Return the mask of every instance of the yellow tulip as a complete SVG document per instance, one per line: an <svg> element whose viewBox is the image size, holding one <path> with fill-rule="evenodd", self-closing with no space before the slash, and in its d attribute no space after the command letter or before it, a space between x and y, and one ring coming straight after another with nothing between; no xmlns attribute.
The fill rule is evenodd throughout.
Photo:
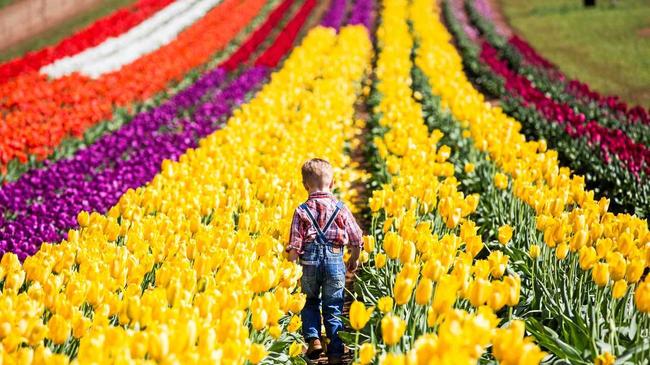
<svg viewBox="0 0 650 365"><path fill-rule="evenodd" d="M269 335L270 334L274 339L278 339L281 335L282 333L282 329L277 325L275 325L268 328Z"/></svg>
<svg viewBox="0 0 650 365"><path fill-rule="evenodd" d="M469 300L472 305L477 308L485 304L490 296L492 291L492 283L487 280L480 278L471 282L469 288Z"/></svg>
<svg viewBox="0 0 650 365"><path fill-rule="evenodd" d="M290 332L296 332L302 326L302 322L300 316L295 315L293 316L292 316L290 321L288 325L287 326L287 330Z"/></svg>
<svg viewBox="0 0 650 365"><path fill-rule="evenodd" d="M626 294L627 290L627 283L624 279L620 279L615 282L612 291L612 297L616 299L620 299L621 298Z"/></svg>
<svg viewBox="0 0 650 365"><path fill-rule="evenodd" d="M636 308L641 312L646 313L650 313L650 282L645 281L637 285L634 297Z"/></svg>
<svg viewBox="0 0 650 365"><path fill-rule="evenodd" d="M381 365L406 365L406 359L404 354L387 353L381 356L379 363Z"/></svg>
<svg viewBox="0 0 650 365"><path fill-rule="evenodd" d="M372 253L374 251L375 245L375 240L374 236L366 235L367 236L363 236L364 250L364 251L368 253Z"/></svg>
<svg viewBox="0 0 650 365"><path fill-rule="evenodd" d="M389 297L381 297L377 302L377 307L382 313L386 313L394 311L393 310L393 298Z"/></svg>
<svg viewBox="0 0 650 365"><path fill-rule="evenodd" d="M494 183L496 188L502 190L506 189L508 186L508 178L505 174L501 173L496 173L494 177Z"/></svg>
<svg viewBox="0 0 650 365"><path fill-rule="evenodd" d="M631 284L638 282L643 274L644 269L644 265L643 261L635 259L631 261L627 267L626 274L626 278L627 282Z"/></svg>
<svg viewBox="0 0 650 365"><path fill-rule="evenodd" d="M267 355L268 353L264 345L255 343L256 344L252 344L249 352L248 359L252 364L257 364L261 362Z"/></svg>
<svg viewBox="0 0 650 365"><path fill-rule="evenodd" d="M414 284L413 280L409 278L397 277L393 288L395 303L398 305L403 305L407 303L411 297L414 288Z"/></svg>
<svg viewBox="0 0 650 365"><path fill-rule="evenodd" d="M53 343L58 344L62 344L66 342L71 333L71 327L69 323L65 318L58 314L54 314L47 323L48 327L48 337Z"/></svg>
<svg viewBox="0 0 650 365"><path fill-rule="evenodd" d="M501 244L506 245L511 239L513 234L513 230L512 227L506 224L498 228L498 239Z"/></svg>
<svg viewBox="0 0 650 365"><path fill-rule="evenodd" d="M401 318L390 313L384 316L381 322L382 337L385 344L390 346L395 344L400 341L403 335L406 328L406 322Z"/></svg>
<svg viewBox="0 0 650 365"><path fill-rule="evenodd" d="M584 246L586 247L581 248L579 252L579 262L581 269L585 270L589 270L594 266L598 259L596 251L593 247L588 247Z"/></svg>
<svg viewBox="0 0 650 365"><path fill-rule="evenodd" d="M85 211L80 211L77 216L77 220L80 226L82 227L86 227L88 226L90 221L90 217L89 213Z"/></svg>
<svg viewBox="0 0 650 365"><path fill-rule="evenodd" d="M594 365L612 365L615 363L616 357L610 353L608 352L604 352L596 357L594 360Z"/></svg>
<svg viewBox="0 0 650 365"><path fill-rule="evenodd" d="M534 260L535 260L539 257L541 253L541 249L539 245L534 244L529 247L529 256Z"/></svg>
<svg viewBox="0 0 650 365"><path fill-rule="evenodd" d="M606 263L598 262L592 270L592 279L598 286L602 287L606 285L609 281L609 265Z"/></svg>
<svg viewBox="0 0 650 365"><path fill-rule="evenodd" d="M385 266L387 258L385 254L381 253L380 253L375 256L375 265L377 269L381 269Z"/></svg>
<svg viewBox="0 0 650 365"><path fill-rule="evenodd" d="M359 361L361 365L366 365L371 363L375 356L376 351L374 346L369 343L365 343L360 346L359 351Z"/></svg>
<svg viewBox="0 0 650 365"><path fill-rule="evenodd" d="M350 311L350 324L354 330L360 330L364 328L366 324L369 320L374 310L374 307L370 307L366 309L365 305L361 302L355 301L351 304Z"/></svg>
<svg viewBox="0 0 650 365"><path fill-rule="evenodd" d="M399 257L402 250L402 238L396 233L391 231L386 234L383 241L385 251L388 257L392 259L396 259Z"/></svg>
<svg viewBox="0 0 650 365"><path fill-rule="evenodd" d="M289 350L289 355L290 357L294 357L302 355L303 351L303 345L297 342L294 342L290 345Z"/></svg>
<svg viewBox="0 0 650 365"><path fill-rule="evenodd" d="M556 248L556 250L555 255L558 260L562 260L565 259L569 251L569 246L565 243L560 243Z"/></svg>
<svg viewBox="0 0 650 365"><path fill-rule="evenodd" d="M426 278L422 278L418 284L416 288L415 299L417 304L422 305L427 305L431 299L432 294L433 290L433 283L430 279Z"/></svg>
<svg viewBox="0 0 650 365"><path fill-rule="evenodd" d="M469 162L468 162L464 165L464 169L465 173L470 174L470 173L474 172L475 168L474 164Z"/></svg>

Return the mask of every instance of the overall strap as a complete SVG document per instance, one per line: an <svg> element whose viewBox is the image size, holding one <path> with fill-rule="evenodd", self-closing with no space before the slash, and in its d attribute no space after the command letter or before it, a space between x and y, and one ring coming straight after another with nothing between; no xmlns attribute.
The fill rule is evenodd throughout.
<svg viewBox="0 0 650 365"><path fill-rule="evenodd" d="M327 240L325 232L327 232L333 223L334 220L340 211L344 206L342 202L337 202L335 210L323 229L320 228L316 220L309 209L306 203L304 203L299 207L306 212L317 232L317 236L319 243L326 244Z"/></svg>

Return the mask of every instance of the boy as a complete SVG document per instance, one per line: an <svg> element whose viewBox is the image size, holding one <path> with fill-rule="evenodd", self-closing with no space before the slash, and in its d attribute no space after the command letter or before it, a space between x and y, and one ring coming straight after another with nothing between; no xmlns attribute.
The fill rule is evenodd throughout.
<svg viewBox="0 0 650 365"><path fill-rule="evenodd" d="M302 166L302 175L303 185L309 194L308 200L294 211L288 247L289 261L299 260L303 270L301 282L302 291L307 297L305 306L301 313L304 338L308 344L307 357L312 360L318 359L323 350L320 339L321 319L320 305L322 301L322 313L327 337L330 341L327 352L329 364L341 364L344 346L337 334L344 326L339 318L343 310L345 277L346 271L354 272L357 268L362 241L362 231L349 210L331 194L333 184L333 169L328 161L321 159L311 159ZM344 246L350 246L351 255L346 266L343 260Z"/></svg>

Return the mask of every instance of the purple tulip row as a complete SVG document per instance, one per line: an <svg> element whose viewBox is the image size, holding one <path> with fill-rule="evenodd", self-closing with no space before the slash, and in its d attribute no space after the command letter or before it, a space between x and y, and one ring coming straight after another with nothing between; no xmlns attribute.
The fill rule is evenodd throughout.
<svg viewBox="0 0 650 365"><path fill-rule="evenodd" d="M369 29L371 35L374 28L375 0L357 0L352 8L351 13L348 20L348 24L353 25L362 25Z"/></svg>
<svg viewBox="0 0 650 365"><path fill-rule="evenodd" d="M328 10L323 17L320 25L333 28L339 30L343 22L345 16L347 5L347 0L331 0L330 6Z"/></svg>
<svg viewBox="0 0 650 365"><path fill-rule="evenodd" d="M163 160L177 158L188 149L196 147L199 139L206 136L221 126L232 109L244 101L246 95L254 90L264 80L268 73L266 68L255 67L248 70L229 83L225 71L219 68L206 74L197 82L157 108L136 116L133 121L114 133L105 136L71 158L56 162L43 169L31 171L15 182L8 184L0 190L0 206L3 210L0 219L0 254L10 251L16 253L21 260L37 251L42 242L55 242L65 238L68 230L77 226L76 217L81 210L105 212L119 200L120 196L130 188L136 188L149 182L159 170ZM188 113L193 117L182 116Z"/></svg>

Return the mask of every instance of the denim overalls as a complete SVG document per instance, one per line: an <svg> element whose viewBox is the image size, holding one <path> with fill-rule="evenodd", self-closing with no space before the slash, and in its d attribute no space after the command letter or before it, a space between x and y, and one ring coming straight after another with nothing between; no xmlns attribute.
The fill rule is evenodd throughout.
<svg viewBox="0 0 650 365"><path fill-rule="evenodd" d="M343 355L343 344L337 335L338 331L343 329L343 324L340 318L344 302L344 290L346 269L343 259L343 247L337 247L327 240L325 233L329 230L337 215L344 206L342 202L338 202L335 210L325 226L321 229L305 203L300 206L307 214L317 232L316 241L304 243L303 252L300 256L300 260L303 270L303 275L301 280L302 290L307 297L305 306L301 313L304 338L308 340L320 337L321 321L320 309L322 300L322 314L327 337L330 341L328 348L328 355Z"/></svg>

